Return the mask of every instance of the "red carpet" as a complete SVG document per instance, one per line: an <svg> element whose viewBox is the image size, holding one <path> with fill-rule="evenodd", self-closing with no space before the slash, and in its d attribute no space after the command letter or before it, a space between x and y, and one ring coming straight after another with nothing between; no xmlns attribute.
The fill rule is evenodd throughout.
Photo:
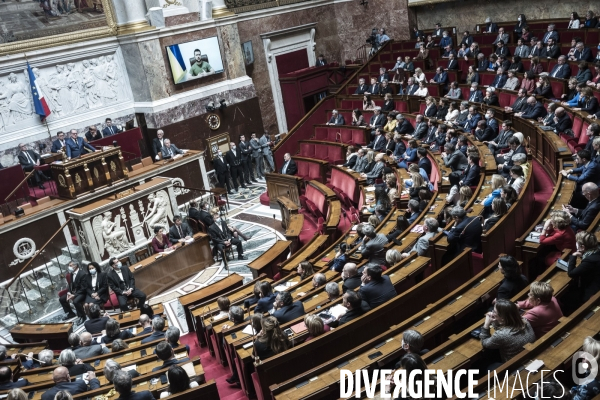
<svg viewBox="0 0 600 400"><path fill-rule="evenodd" d="M44 183L45 189L41 189L37 186L33 187L29 187L29 194L33 199L37 199L52 195L55 196L57 195L57 190L54 181L48 181Z"/></svg>
<svg viewBox="0 0 600 400"><path fill-rule="evenodd" d="M229 384L224 380L231 376L229 369L229 367L223 367L215 358L211 357L207 347L201 348L203 347L198 346L195 333L190 333L180 338L180 343L190 345L190 357L199 356L205 373L205 380L207 381L213 379L215 380L219 394L220 399L225 400L230 400L247 399L247 398L241 388Z"/></svg>

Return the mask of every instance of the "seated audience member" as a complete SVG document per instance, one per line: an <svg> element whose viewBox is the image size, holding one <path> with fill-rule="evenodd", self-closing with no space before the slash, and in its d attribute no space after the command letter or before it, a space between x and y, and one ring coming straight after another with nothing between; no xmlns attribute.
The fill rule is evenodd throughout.
<svg viewBox="0 0 600 400"><path fill-rule="evenodd" d="M361 173L361 176L367 178L367 184L371 185L374 184L376 179L381 178L383 171L385 165L383 161L384 153L378 153L375 157L375 164L369 172L365 173Z"/></svg>
<svg viewBox="0 0 600 400"><path fill-rule="evenodd" d="M272 286L270 282L260 282L259 289L260 297L256 304L257 304L254 311L255 314L265 313L273 308L273 303L277 296L273 293Z"/></svg>
<svg viewBox="0 0 600 400"><path fill-rule="evenodd" d="M314 269L312 265L309 261L303 261L298 264L297 271L300 277L300 280L303 280L310 276L314 275Z"/></svg>
<svg viewBox="0 0 600 400"><path fill-rule="evenodd" d="M507 183L505 179L500 175L494 174L491 179L491 185L492 191L481 203L489 210L491 207L493 199L500 197L500 192L502 187Z"/></svg>
<svg viewBox="0 0 600 400"><path fill-rule="evenodd" d="M496 302L501 299L505 299L509 300L525 288L528 284L528 280L521 272L520 267L516 259L511 256L506 255L500 257L498 266L499 270L503 275L504 277L500 284L497 291Z"/></svg>
<svg viewBox="0 0 600 400"><path fill-rule="evenodd" d="M547 113L546 109L543 106L540 102L538 102L534 96L530 96L527 100L527 106L524 111L515 114L516 116L521 117L525 119L531 119L536 120L540 117L544 117Z"/></svg>
<svg viewBox="0 0 600 400"><path fill-rule="evenodd" d="M488 218L484 220L483 225L483 231L486 232L492 228L507 212L506 202L501 198L499 197L493 199L491 207L492 215Z"/></svg>
<svg viewBox="0 0 600 400"><path fill-rule="evenodd" d="M538 80L538 82L536 82L536 87L533 92L534 95L548 99L552 97L553 94L549 79L545 76L540 76Z"/></svg>
<svg viewBox="0 0 600 400"><path fill-rule="evenodd" d="M503 177L508 178L510 174L510 169L514 164L512 157L517 154L522 153L526 155L527 151L515 133L508 141L511 152L507 153L503 155L499 155L496 159L498 170Z"/></svg>
<svg viewBox="0 0 600 400"><path fill-rule="evenodd" d="M364 78L360 78L359 81L359 83L356 90L354 94L357 95L362 95L366 92L368 91L368 85L366 85L365 80Z"/></svg>
<svg viewBox="0 0 600 400"><path fill-rule="evenodd" d="M30 384L27 379L21 378L20 377L17 381L13 381L13 374L12 369L8 366L0 366L0 390L4 391L7 390L24 387Z"/></svg>
<svg viewBox="0 0 600 400"><path fill-rule="evenodd" d="M420 209L420 204L418 200L412 199L408 202L407 210L407 214L408 218L407 221L410 225L411 224L416 221L416 220L420 214L419 207Z"/></svg>
<svg viewBox="0 0 600 400"><path fill-rule="evenodd" d="M293 320L298 317L303 316L305 312L303 304L300 300L295 302L294 303L293 298L289 292L279 292L276 297L274 304L274 308L275 310L272 315L278 320L280 324L283 324Z"/></svg>
<svg viewBox="0 0 600 400"><path fill-rule="evenodd" d="M571 71L570 66L566 63L567 57L563 55L558 57L558 62L549 73L549 77L564 79L568 79L571 75Z"/></svg>
<svg viewBox="0 0 600 400"><path fill-rule="evenodd" d="M113 383L114 376L117 371L121 371L121 365L117 362L112 359L107 359L103 370L104 372L104 376L109 383ZM139 377L141 375L134 369L130 369L126 372L133 378Z"/></svg>
<svg viewBox="0 0 600 400"><path fill-rule="evenodd" d="M515 188L515 189L518 195L521 191L524 185L524 174L523 170L520 166L516 165L513 165L510 169L510 178L508 183Z"/></svg>
<svg viewBox="0 0 600 400"><path fill-rule="evenodd" d="M178 348L181 344L179 343L180 337L180 329L174 326L172 326L168 328L167 329L165 333L165 338L168 343L174 348ZM190 350L190 346L186 344L185 346L188 354L189 354ZM241 312L243 318L243 311L241 307L237 307ZM230 313L231 315L231 311L230 309Z"/></svg>
<svg viewBox="0 0 600 400"><path fill-rule="evenodd" d="M577 182L576 192L581 192L584 184L590 182L595 183L600 181L600 165L597 164L589 151L584 149L578 151L576 157L576 162L579 167L560 171L563 176L570 180ZM580 174L578 175L572 175L574 174Z"/></svg>
<svg viewBox="0 0 600 400"><path fill-rule="evenodd" d="M111 352L114 353L124 350L129 348L129 345L124 340L120 339L115 339L112 343L111 348Z"/></svg>
<svg viewBox="0 0 600 400"><path fill-rule="evenodd" d="M582 185L582 195L588 200L588 204L582 209L577 209L570 205L563 206L565 207L563 208L571 214L571 226L574 231L582 230L586 230L594 220L600 210L600 201L598 200L599 192L598 186L595 183L589 182Z"/></svg>
<svg viewBox="0 0 600 400"><path fill-rule="evenodd" d="M339 298L340 294L340 290L339 285L337 282L330 282L325 285L325 292L327 293L329 302L333 301Z"/></svg>
<svg viewBox="0 0 600 400"><path fill-rule="evenodd" d="M99 389L100 383L96 378L95 371L88 371L88 380L89 384L82 380L75 380L71 381L71 377L67 368L59 365L53 372L53 379L55 386L46 390L41 397L42 400L54 400L57 393L60 391L64 390L68 392L73 396L78 394L87 392L89 390Z"/></svg>
<svg viewBox="0 0 600 400"><path fill-rule="evenodd" d="M467 217L465 209L456 205L451 211L451 216L455 223L450 231L444 230L443 232L447 237L449 245L449 250L444 255L442 263L444 265L465 249L466 247L470 247L475 252L481 252L481 241L482 227L478 217Z"/></svg>
<svg viewBox="0 0 600 400"><path fill-rule="evenodd" d="M243 239L245 235L240 235L239 231L237 232L228 226L225 220L224 220L218 215L213 215L214 223L209 227L208 232L212 241L224 259L230 260L229 259L225 252L224 248L230 245L236 247L238 255L237 260L247 260L247 257L243 255L243 249L242 240L237 236L242 236Z"/></svg>
<svg viewBox="0 0 600 400"><path fill-rule="evenodd" d="M327 281L327 280L326 276L322 273L316 273L315 275L314 273L312 280L312 284L313 288L317 288L325 285Z"/></svg>
<svg viewBox="0 0 600 400"><path fill-rule="evenodd" d="M85 135L85 139L86 137L87 142L90 142L104 138L103 137L103 135L97 130L96 126L91 125Z"/></svg>
<svg viewBox="0 0 600 400"><path fill-rule="evenodd" d="M109 300L109 291L107 275L101 269L99 264L95 262L88 263L87 270L88 274L84 275L84 285L86 288L86 295L84 307L87 311L92 304L96 304L102 306Z"/></svg>
<svg viewBox="0 0 600 400"><path fill-rule="evenodd" d="M505 111L509 113L512 112L516 113L523 112L525 109L527 105L527 90L521 87L518 91L517 97L511 107L505 107Z"/></svg>
<svg viewBox="0 0 600 400"><path fill-rule="evenodd" d="M517 201L518 197L518 196L515 190L512 186L508 185L504 185L501 189L501 196L505 201L507 208L510 208L512 204L513 204Z"/></svg>
<svg viewBox="0 0 600 400"><path fill-rule="evenodd" d="M164 319L160 317L152 318L152 333L141 341L142 344L161 339L165 338L165 333L164 331L165 323Z"/></svg>
<svg viewBox="0 0 600 400"><path fill-rule="evenodd" d="M89 318L84 324L86 331L92 334L96 334L104 330L107 322L110 318L107 313L101 314L101 308L96 304L92 304L89 309Z"/></svg>
<svg viewBox="0 0 600 400"><path fill-rule="evenodd" d="M400 215L397 217L396 224L396 225L393 231L386 236L388 242L394 241L398 236L408 228L410 224L404 215Z"/></svg>
<svg viewBox="0 0 600 400"><path fill-rule="evenodd" d="M581 231L576 234L577 251L571 253L568 263L568 273L569 277L578 279L579 283L579 288L577 289L578 301L577 306L581 305L600 290L600 268L598 268L600 261L600 250L597 239L594 234L585 231ZM577 265L577 258L581 258L581 262Z"/></svg>
<svg viewBox="0 0 600 400"><path fill-rule="evenodd" d="M65 133L61 131L60 131L58 132L57 133L57 139L52 142L51 152L54 153L62 153L64 148L65 148L66 143L65 142Z"/></svg>
<svg viewBox="0 0 600 400"><path fill-rule="evenodd" d="M505 299L498 299L495 304L493 311L487 313L485 321L480 334L480 338L484 349L495 349L499 350L501 360L489 366L487 370L491 370L510 359L522 351L525 344L534 342L536 338L533 329L528 320L520 316L518 306L509 300ZM490 332L490 329L493 324L494 330L493 336Z"/></svg>
<svg viewBox="0 0 600 400"><path fill-rule="evenodd" d="M415 252L420 256L425 256L428 254L429 244L429 239L441 231L438 221L434 218L426 218L424 222L423 229L423 235L419 238L415 244L408 253L403 253L401 257L405 258L411 255L409 254Z"/></svg>
<svg viewBox="0 0 600 400"><path fill-rule="evenodd" d="M572 387L570 393L572 400L590 400L600 393L600 380L597 376L592 379L586 379L582 384ZM598 362L600 359L600 342L589 336L584 339L582 351L589 354ZM585 369L583 376L590 377L593 369L592 364L589 362L580 364L583 365ZM556 392L557 394L564 393L563 388L557 384ZM544 395L548 396L546 389L546 386L543 386L544 391Z"/></svg>
<svg viewBox="0 0 600 400"><path fill-rule="evenodd" d="M363 247L361 254L363 258L368 259L368 262L376 263L380 265L385 262L385 253L386 249L384 247L388 242L386 236L382 234L378 234L372 226L368 225L363 228L363 234L365 235L365 239Z"/></svg>
<svg viewBox="0 0 600 400"><path fill-rule="evenodd" d="M169 389L164 391L160 393L160 398L165 398L175 394L183 392L189 389L194 388L199 386L196 381L191 381L186 371L180 366L176 365L170 367L167 373L167 376L169 384Z"/></svg>
<svg viewBox="0 0 600 400"><path fill-rule="evenodd" d="M358 153L354 150L356 150L354 146L350 145L347 150L346 157L346 162L341 166L351 169L355 166L358 157Z"/></svg>
<svg viewBox="0 0 600 400"><path fill-rule="evenodd" d="M397 134L404 135L410 135L415 133L415 131L411 123L401 114L397 114L396 117L396 121L397 121L395 130ZM418 116L415 121L416 121L416 125L417 124L422 121L422 116L419 120Z"/></svg>
<svg viewBox="0 0 600 400"><path fill-rule="evenodd" d="M305 315L304 322L306 327L309 334L305 341L305 343L323 334L327 331L329 331L329 327L324 325L323 320L318 316L313 314Z"/></svg>
<svg viewBox="0 0 600 400"><path fill-rule="evenodd" d="M363 283L359 290L362 299L368 304L370 308L374 308L382 304L396 296L396 291L390 279L387 275L382 275L382 269L378 264L364 267L361 279Z"/></svg>
<svg viewBox="0 0 600 400"><path fill-rule="evenodd" d="M183 219L178 215L173 216L173 225L169 229L169 242L173 244L184 242L189 239L193 237L193 233L191 229L187 223L183 222Z"/></svg>
<svg viewBox="0 0 600 400"><path fill-rule="evenodd" d="M138 307L144 305L146 300L146 295L140 290L135 287L135 280L134 275L127 266L123 266L121 262L115 257L112 257L109 262L110 271L107 273L109 286L116 295L119 303L119 307L122 312L129 311L128 300L137 300Z"/></svg>
<svg viewBox="0 0 600 400"><path fill-rule="evenodd" d="M444 146L444 151L441 153L445 166L451 168L453 172L458 171L463 172L468 166L468 161L465 155L458 149L456 149L455 145L451 143L446 143Z"/></svg>
<svg viewBox="0 0 600 400"><path fill-rule="evenodd" d="M481 173L481 169L479 165L480 161L479 156L474 154L469 154L468 159L468 165L461 176L459 183L462 186L467 186L469 187L478 185Z"/></svg>
<svg viewBox="0 0 600 400"><path fill-rule="evenodd" d="M152 246L155 254L164 252L167 249L171 248L172 244L169 241L168 236L164 234L164 229L160 226L155 226L154 231L155 235L152 239Z"/></svg>
<svg viewBox="0 0 600 400"><path fill-rule="evenodd" d="M182 155L184 152L176 146L170 143L172 142L168 139L166 139L165 138L163 147L161 148L161 152L163 160L170 159L175 157L178 155Z"/></svg>
<svg viewBox="0 0 600 400"><path fill-rule="evenodd" d="M342 291L345 292L349 291L353 291L361 286L361 276L358 272L357 265L353 263L348 263L344 265L342 273L343 284L342 285Z"/></svg>
<svg viewBox="0 0 600 400"><path fill-rule="evenodd" d="M261 360L271 357L284 351L291 347L288 337L282 331L280 326L282 322L272 315L261 320L261 326L262 328L255 342L254 343L255 355Z"/></svg>
<svg viewBox="0 0 600 400"><path fill-rule="evenodd" d="M106 126L102 131L103 136L106 137L114 135L123 132L123 129L119 126L117 126L113 125L112 121L110 118L106 118L105 122Z"/></svg>
<svg viewBox="0 0 600 400"><path fill-rule="evenodd" d="M115 391L120 394L117 400L154 400L154 397L150 391L146 390L132 391L132 379L130 375L125 371L120 370L116 371L113 377L113 383Z"/></svg>
<svg viewBox="0 0 600 400"><path fill-rule="evenodd" d="M152 371L157 371L169 367L173 365L184 364L191 361L188 357L177 359L175 356L173 348L170 344L165 341L161 341L156 347L155 351L158 358L163 361L163 364L158 366L154 367Z"/></svg>
<svg viewBox="0 0 600 400"><path fill-rule="evenodd" d="M356 292L351 290L344 292L342 304L348 311L341 316L337 320L331 321L327 321L327 326L334 328L358 318L370 309L368 304L362 299L360 291Z"/></svg>
<svg viewBox="0 0 600 400"><path fill-rule="evenodd" d="M77 339L79 339L79 343L75 346L74 345L73 351L77 359L86 359L98 356L109 353L110 351L106 346L99 344L94 344L92 335L88 332L83 332L80 336L80 338L77 334Z"/></svg>
<svg viewBox="0 0 600 400"><path fill-rule="evenodd" d="M68 369L70 375L76 376L81 375L89 371L94 371L94 368L90 365L86 363L77 363L77 358L73 350L69 349L64 349L60 354L58 358L58 364Z"/></svg>
<svg viewBox="0 0 600 400"><path fill-rule="evenodd" d="M568 249L575 250L576 248L575 234L573 230L570 226L570 214L563 210L551 211L550 218L546 220L540 234L540 244L546 246L550 246L544 258L546 267L551 266L560 256L563 250Z"/></svg>
<svg viewBox="0 0 600 400"><path fill-rule="evenodd" d="M136 334L136 336L140 336L144 335L149 334L152 332L152 322L151 318L147 315L145 314L141 314L138 320L138 324L142 327L142 330Z"/></svg>
<svg viewBox="0 0 600 400"><path fill-rule="evenodd" d="M133 335L130 330L125 329L123 330L120 329L120 323L116 320L111 318L107 321L106 326L106 335L102 337L102 343L108 344L117 339L122 339L124 340L133 337ZM142 343L146 343L143 340Z"/></svg>
<svg viewBox="0 0 600 400"><path fill-rule="evenodd" d="M518 308L526 311L522 317L528 320L535 334L538 339L548 332L557 325L559 320L563 315L557 300L553 295L554 290L548 282L535 281L531 283L528 295L528 300L520 301L516 303Z"/></svg>
<svg viewBox="0 0 600 400"><path fill-rule="evenodd" d="M332 110L332 115L330 119L326 124L327 125L345 125L345 121L343 116L336 110Z"/></svg>

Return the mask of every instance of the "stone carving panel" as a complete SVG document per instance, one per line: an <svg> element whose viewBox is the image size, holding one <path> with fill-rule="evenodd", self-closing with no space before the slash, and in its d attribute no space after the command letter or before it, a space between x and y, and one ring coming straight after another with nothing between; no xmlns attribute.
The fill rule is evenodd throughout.
<svg viewBox="0 0 600 400"><path fill-rule="evenodd" d="M115 216L114 221L112 221L112 213L108 211L100 215L93 218L92 223L93 230L96 240L98 253L103 256L107 251L110 257L114 257L126 251L130 248L133 247L129 240L127 230L125 226L121 226L121 220L124 219L124 213ZM123 224L127 221L123 220Z"/></svg>

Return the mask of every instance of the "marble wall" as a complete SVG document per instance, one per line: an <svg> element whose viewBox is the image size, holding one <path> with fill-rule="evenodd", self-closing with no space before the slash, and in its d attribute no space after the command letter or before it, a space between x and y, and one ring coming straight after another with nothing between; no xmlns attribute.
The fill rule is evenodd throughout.
<svg viewBox="0 0 600 400"><path fill-rule="evenodd" d="M523 13L528 19L569 18L571 13L575 10L582 18L588 10L598 10L598 1L588 0L574 0L564 3L551 0L538 0L526 2L514 0L505 0L500 3L484 0L467 0L433 4L412 9L416 12L419 29L433 29L436 22L441 22L442 26L456 26L459 31L469 30L474 31L476 25L484 23L485 19L489 16L495 21L516 21L518 14Z"/></svg>

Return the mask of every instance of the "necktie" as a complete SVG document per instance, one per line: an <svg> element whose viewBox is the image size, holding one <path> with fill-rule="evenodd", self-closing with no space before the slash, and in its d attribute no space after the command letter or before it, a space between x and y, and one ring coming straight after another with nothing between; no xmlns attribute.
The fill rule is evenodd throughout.
<svg viewBox="0 0 600 400"><path fill-rule="evenodd" d="M173 154L171 149L169 146L169 155L172 156Z"/></svg>
<svg viewBox="0 0 600 400"><path fill-rule="evenodd" d="M26 151L24 152L31 163L34 164L34 162L28 151Z"/></svg>
<svg viewBox="0 0 600 400"><path fill-rule="evenodd" d="M114 131L112 126L110 127L111 135L114 135Z"/></svg>
<svg viewBox="0 0 600 400"><path fill-rule="evenodd" d="M178 230L179 232L180 238L183 238L183 235L182 230L180 226L178 226Z"/></svg>
<svg viewBox="0 0 600 400"><path fill-rule="evenodd" d="M61 147L64 147L65 146L65 142L64 141L60 141L61 145Z"/></svg>
<svg viewBox="0 0 600 400"><path fill-rule="evenodd" d="M474 91L471 95L469 100L472 101L474 101L475 96L476 92Z"/></svg>
<svg viewBox="0 0 600 400"><path fill-rule="evenodd" d="M287 160L282 169L282 173L285 174L288 164Z"/></svg>
<svg viewBox="0 0 600 400"><path fill-rule="evenodd" d="M373 91L374 93L376 86L377 85L373 85L372 93Z"/></svg>
<svg viewBox="0 0 600 400"><path fill-rule="evenodd" d="M559 65L558 67L553 74L552 77L556 77L557 73L559 72L562 67L562 65Z"/></svg>

